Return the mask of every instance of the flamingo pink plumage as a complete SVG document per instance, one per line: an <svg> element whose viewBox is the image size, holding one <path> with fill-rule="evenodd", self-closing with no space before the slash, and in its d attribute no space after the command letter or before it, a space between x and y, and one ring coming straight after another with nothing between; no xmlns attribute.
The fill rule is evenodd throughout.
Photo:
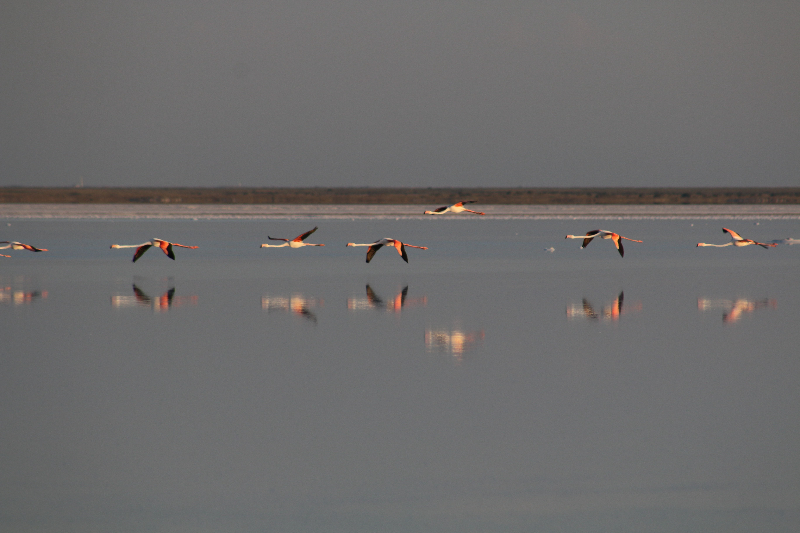
<svg viewBox="0 0 800 533"><path fill-rule="evenodd" d="M586 235L568 235L564 238L571 239L584 239L581 248L583 249L596 237L603 239L609 239L613 241L621 257L624 257L624 249L621 241L622 239L640 243L644 241L627 238L607 230L598 230L589 231Z"/></svg>
<svg viewBox="0 0 800 533"><path fill-rule="evenodd" d="M134 263L152 246L158 246L170 259L175 260L175 257L172 248L174 246L192 249L197 249L199 246L188 246L160 239L155 238L150 241L144 243L132 245L124 245L112 244L111 249L126 248L137 248L132 260Z"/></svg>
<svg viewBox="0 0 800 533"><path fill-rule="evenodd" d="M730 242L723 244L718 244L698 243L696 247L724 247L734 245L732 246L740 247L752 245L757 245L766 248L777 246L777 243L765 243L743 238L736 232L727 228L723 228L723 232L729 234L731 238Z"/></svg>
<svg viewBox="0 0 800 533"><path fill-rule="evenodd" d="M394 246L405 262L408 262L408 258L404 247L409 247L427 250L428 247L411 245L392 238L384 238L373 243L361 244L351 243L347 243L347 247L365 246L369 247L366 257L366 261L368 264L378 250L385 245Z"/></svg>
<svg viewBox="0 0 800 533"><path fill-rule="evenodd" d="M5 246L0 246L0 250L1 249L26 250L34 252L38 252L49 251L46 249L42 249L26 244L14 241L0 241L0 244L5 244ZM0 254L0 256L7 257L11 257L10 255Z"/></svg>
<svg viewBox="0 0 800 533"><path fill-rule="evenodd" d="M262 244L261 248L276 247L284 247L288 246L292 248L299 248L305 246L326 246L323 244L317 244L305 243L304 240L318 229L318 227L314 227L314 228L298 236L292 240L280 238L273 238L268 236L268 239L275 241L284 241L284 244L278 245Z"/></svg>
<svg viewBox="0 0 800 533"><path fill-rule="evenodd" d="M464 204L476 203L475 199L468 201L462 201L452 205L448 206L443 206L431 211L431 210L424 211L424 214L433 215L440 215L444 214L448 212L456 213L467 212L479 215L485 215L485 213L471 210L464 207Z"/></svg>

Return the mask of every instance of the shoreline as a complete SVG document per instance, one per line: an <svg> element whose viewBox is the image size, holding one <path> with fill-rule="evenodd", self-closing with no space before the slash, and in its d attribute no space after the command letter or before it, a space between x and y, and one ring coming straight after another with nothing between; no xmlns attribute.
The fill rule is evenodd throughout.
<svg viewBox="0 0 800 533"><path fill-rule="evenodd" d="M323 187L281 188L221 187L217 188L143 187L0 187L0 204L129 204L133 205L162 204L202 205L207 204L234 205L444 205L463 200L475 200L482 205L800 205L800 187L740 188L731 187L665 188L367 188L327 188Z"/></svg>
<svg viewBox="0 0 800 533"><path fill-rule="evenodd" d="M498 205L485 204L486 216L462 215L435 217L423 214L423 207L418 205L399 205L351 204L347 205L291 204L258 205L230 204L52 204L0 204L0 220L29 219L49 220L60 219L170 219L174 220L255 219L413 219L421 220L439 218L463 221L510 219L705 219L740 218L755 219L800 218L800 204L720 205Z"/></svg>

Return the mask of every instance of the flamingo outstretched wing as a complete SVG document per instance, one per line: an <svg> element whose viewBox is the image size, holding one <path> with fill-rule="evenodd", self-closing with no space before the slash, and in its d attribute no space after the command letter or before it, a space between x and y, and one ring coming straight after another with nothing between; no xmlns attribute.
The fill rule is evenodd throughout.
<svg viewBox="0 0 800 533"><path fill-rule="evenodd" d="M313 229L306 232L302 234L294 239L294 242L300 242L304 241L307 237L314 233L318 228L319 227L314 227Z"/></svg>
<svg viewBox="0 0 800 533"><path fill-rule="evenodd" d="M132 260L132 262L136 262L152 245L153 244L147 243L137 248Z"/></svg>
<svg viewBox="0 0 800 533"><path fill-rule="evenodd" d="M600 230L591 230L586 233L587 237L583 240L581 247L581 248L585 248L593 239L596 236L602 231Z"/></svg>
<svg viewBox="0 0 800 533"><path fill-rule="evenodd" d="M370 246L367 252L366 258L366 262L369 263L374 256L377 251L383 246L383 243L377 243Z"/></svg>
<svg viewBox="0 0 800 533"><path fill-rule="evenodd" d="M723 232L729 234L733 240L737 241L746 240L740 236L736 231L731 230L727 228L723 228Z"/></svg>
<svg viewBox="0 0 800 533"><path fill-rule="evenodd" d="M406 263L408 263L408 257L406 252L405 249L404 243L400 242L402 241L395 240L394 245L398 252Z"/></svg>
<svg viewBox="0 0 800 533"><path fill-rule="evenodd" d="M173 243L168 243L170 242L164 243L162 241L161 248L162 250L170 259L175 260L175 256L173 250Z"/></svg>

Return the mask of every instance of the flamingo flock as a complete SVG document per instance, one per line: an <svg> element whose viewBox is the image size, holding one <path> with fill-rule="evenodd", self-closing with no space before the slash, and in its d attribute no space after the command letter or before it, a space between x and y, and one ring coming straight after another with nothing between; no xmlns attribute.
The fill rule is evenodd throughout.
<svg viewBox="0 0 800 533"><path fill-rule="evenodd" d="M370 263L378 250L385 246L394 247L405 263L409 262L406 248L413 248L427 250L427 246L413 245L394 238L385 237L370 243L360 243L348 242L345 247L367 247L366 263ZM626 256L622 240L639 243L644 241L623 236L610 230L595 229L579 235L567 234L565 239L582 239L581 249L586 248L595 238L612 241L621 257ZM131 262L136 262L149 249L154 246L160 248L170 259L175 260L174 247L197 249L199 246L189 246L157 238L142 243L130 245L111 244L111 249L136 248ZM765 248L775 247L779 244L795 244L800 240L787 238L765 242L761 242L741 237L738 233L728 228L721 229L731 237L731 241L725 244L697 243L696 247L725 247L730 246L741 247L756 245ZM281 241L283 244L261 244L260 248L273 248L288 247L294 249L310 246L315 247L322 247L326 244L304 242L307 238L319 229L316 227L303 233L292 239L268 237L270 241ZM485 213L469 209L464 205L475 203L475 200L463 200L454 204L423 212L427 215L443 215L447 213L457 214L465 212L483 216ZM48 250L15 241L0 241L0 249L25 250L35 252L42 252ZM544 249L551 253L556 249L552 247ZM1 257L12 257L1 253Z"/></svg>

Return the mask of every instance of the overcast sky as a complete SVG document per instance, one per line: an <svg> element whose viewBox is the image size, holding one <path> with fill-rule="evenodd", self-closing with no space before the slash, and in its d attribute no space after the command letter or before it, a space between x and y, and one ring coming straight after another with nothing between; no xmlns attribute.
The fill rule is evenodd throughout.
<svg viewBox="0 0 800 533"><path fill-rule="evenodd" d="M101 2L86 1L28 2L8 0L0 8L0 185L85 186L788 186L800 186L800 1L655 1L597 0L509 1L285 0Z"/></svg>

